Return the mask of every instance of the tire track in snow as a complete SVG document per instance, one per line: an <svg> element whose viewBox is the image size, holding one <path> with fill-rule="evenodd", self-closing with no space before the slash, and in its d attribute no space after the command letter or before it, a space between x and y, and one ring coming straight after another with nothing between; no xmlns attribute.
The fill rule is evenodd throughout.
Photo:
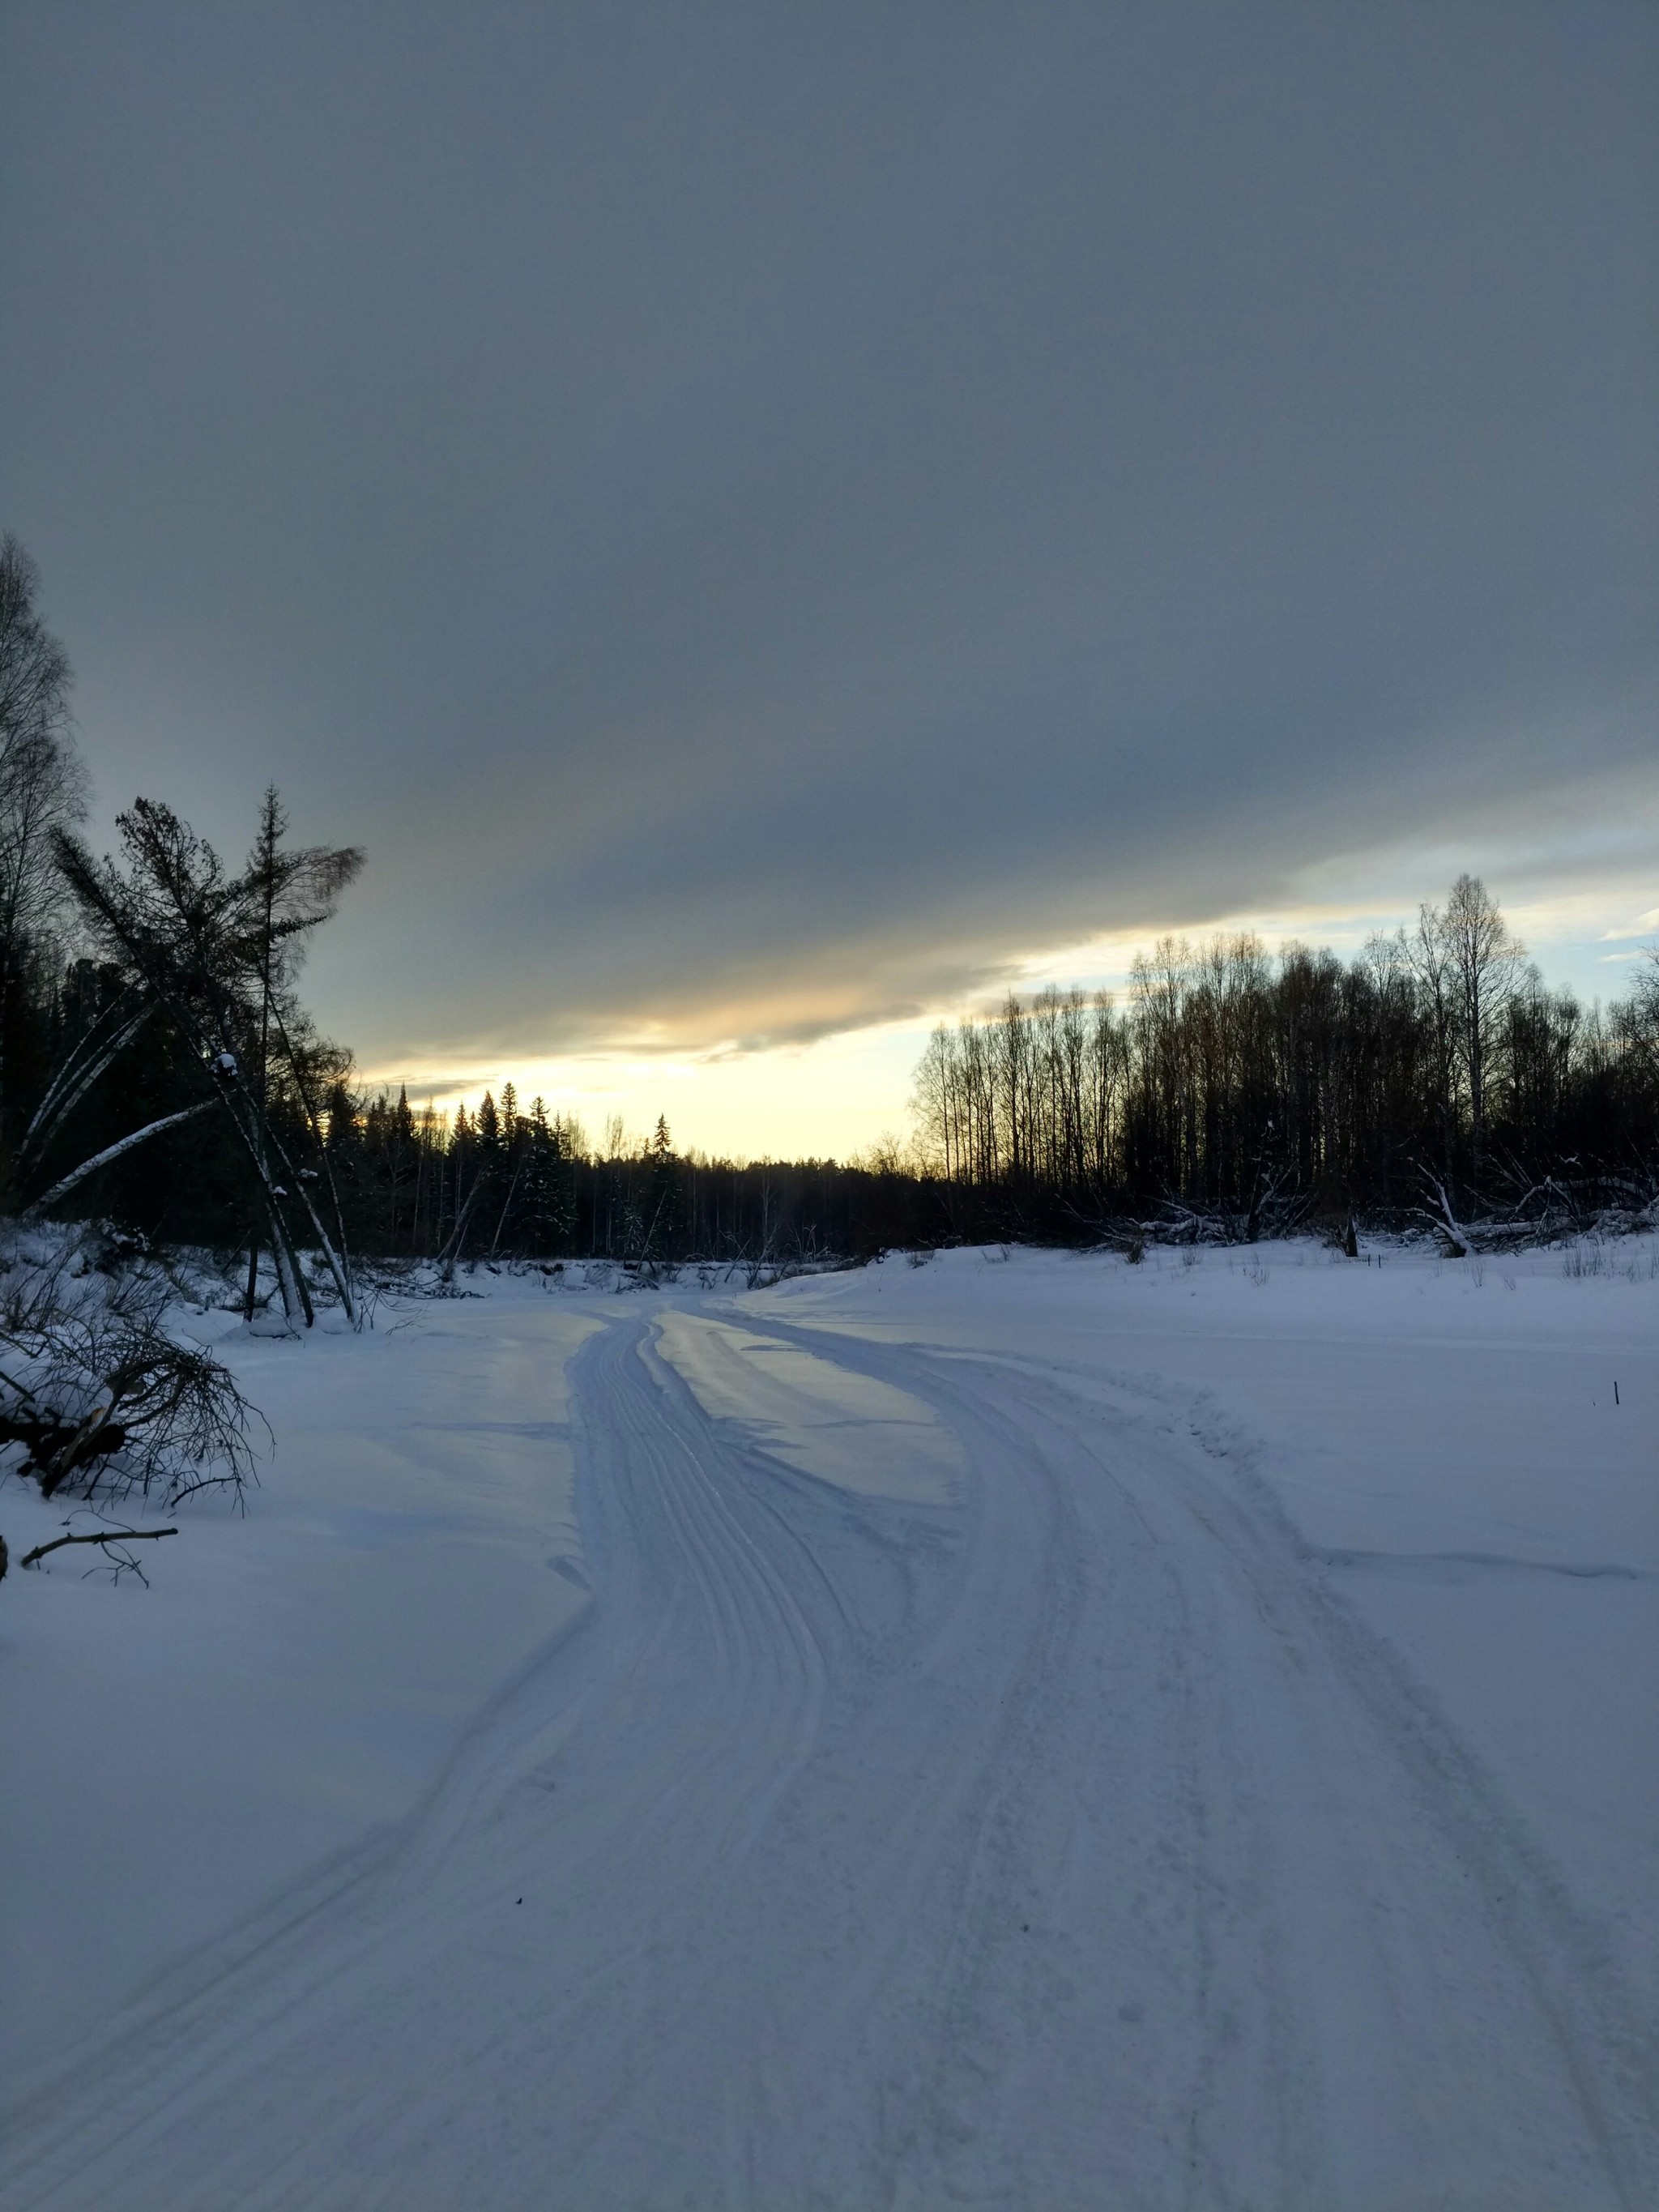
<svg viewBox="0 0 1659 2212"><path fill-rule="evenodd" d="M1152 1567L1174 1577L1188 1650L1181 1673L1158 1682L1195 1792L1186 1811L1202 2052L1190 2098L1188 2179L1194 2203L1645 2205L1659 2200L1659 2040L1600 1930L1576 1911L1546 1856L1389 1648L1343 1604L1264 1485L1237 1465L1219 1474L1213 1440L1187 1449L1144 1420L1103 1424L1097 1375L1086 1398L1058 1367L1039 1376L1024 1363L921 1352L744 1317L760 1326L951 1407L997 1408L1083 1480L1115 1489L1153 1540ZM1251 2107L1278 2113L1272 2152L1247 2119ZM1214 1809L1219 1795L1231 1832L1223 1842ZM1142 1392L1119 1383L1116 1395L1132 1408Z"/></svg>
<svg viewBox="0 0 1659 2212"><path fill-rule="evenodd" d="M160 2011L137 2012L41 2115L21 2116L0 2198L7 2207L327 2208L793 2206L1632 2206L1656 2201L1650 2040L1523 1834L1391 1656L1338 1601L1263 1492L1152 1421L1132 1391L1093 1403L1066 1376L760 1323L784 1340L921 1396L962 1438L972 1479L949 1510L848 1495L788 1468L702 1410L633 1317L591 1339L572 1370L592 1605L480 1715L428 1803L253 1948Z"/></svg>

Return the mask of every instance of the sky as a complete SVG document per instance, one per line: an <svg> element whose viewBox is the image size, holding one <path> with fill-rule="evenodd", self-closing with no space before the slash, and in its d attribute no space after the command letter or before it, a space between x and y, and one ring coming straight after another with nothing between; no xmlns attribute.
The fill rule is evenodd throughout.
<svg viewBox="0 0 1659 2212"><path fill-rule="evenodd" d="M361 842L370 863L307 970L310 1001L365 1073L446 1100L509 1076L596 1127L612 1111L714 1151L844 1154L902 1127L910 1070L931 1022L1048 979L1112 987L1152 936L1239 926L1348 947L1477 871L1552 977L1609 997L1659 922L1659 20L1652 5L992 5L670 7L12 5L0 21L0 182L9 283L0 331L0 517L39 560L45 613L70 648L99 843L136 793L162 798L233 854L274 780L304 841Z"/></svg>

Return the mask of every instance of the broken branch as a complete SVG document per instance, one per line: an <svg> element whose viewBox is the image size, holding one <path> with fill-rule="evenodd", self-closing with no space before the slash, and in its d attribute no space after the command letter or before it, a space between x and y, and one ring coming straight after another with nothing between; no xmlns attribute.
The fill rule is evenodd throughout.
<svg viewBox="0 0 1659 2212"><path fill-rule="evenodd" d="M67 1546L94 1544L102 1546L113 1541L149 1540L174 1535L179 1532L176 1528L169 1527L148 1530L137 1529L112 1528L102 1531L68 1534L33 1548L20 1562L21 1567L27 1568L35 1565L49 1553Z"/></svg>

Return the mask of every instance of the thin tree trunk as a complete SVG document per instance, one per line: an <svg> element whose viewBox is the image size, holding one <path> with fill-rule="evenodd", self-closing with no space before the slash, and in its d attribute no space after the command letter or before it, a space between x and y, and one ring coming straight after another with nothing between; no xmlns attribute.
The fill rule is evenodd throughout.
<svg viewBox="0 0 1659 2212"><path fill-rule="evenodd" d="M102 1037L98 1036L100 1023L94 1023L70 1054L38 1105L20 1148L20 1162L26 1164L45 1148L58 1128L91 1086L101 1076L150 1015L153 1005L147 1001Z"/></svg>
<svg viewBox="0 0 1659 2212"><path fill-rule="evenodd" d="M24 1218L32 1218L61 1200L101 1168L111 1164L149 1139L198 1116L219 1103L211 1097L181 1110L157 1119L88 1159L53 1185L27 1208Z"/></svg>
<svg viewBox="0 0 1659 2212"><path fill-rule="evenodd" d="M302 1182L299 1194L309 1215L349 1320L355 1325L357 1317L345 1249L343 1214L319 1118L314 1110L278 1007L273 1010L302 1105L322 1162L337 1218L340 1250L337 1254ZM266 1120L266 1133L296 1183L300 1180Z"/></svg>

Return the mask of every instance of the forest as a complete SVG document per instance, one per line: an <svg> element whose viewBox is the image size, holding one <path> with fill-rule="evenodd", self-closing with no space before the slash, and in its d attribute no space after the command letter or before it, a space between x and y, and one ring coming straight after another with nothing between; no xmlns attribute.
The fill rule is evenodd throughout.
<svg viewBox="0 0 1659 2212"><path fill-rule="evenodd" d="M1255 935L1218 936L1200 948L1168 936L1134 961L1123 1002L1049 988L1027 1006L1011 997L999 1015L936 1029L917 1072L915 1099L920 1158L975 1220L1000 1218L1006 1232L1087 1238L1126 1215L1171 1236L1249 1239L1310 1221L1432 1224L1451 1245L1478 1224L1491 1236L1569 1232L1606 1213L1650 1213L1659 1194L1659 961L1644 951L1628 997L1588 1010L1570 990L1551 990L1479 879L1465 873L1441 906L1424 905L1413 928L1373 938L1355 961L1292 943L1272 957Z"/></svg>
<svg viewBox="0 0 1659 2212"><path fill-rule="evenodd" d="M9 1217L98 1221L110 1237L210 1250L247 1305L309 1322L319 1302L354 1310L356 1270L436 1262L445 1279L476 1265L599 1256L646 1272L692 1261L763 1271L885 1249L990 1239L1135 1244L1147 1237L1244 1242L1316 1224L1352 1240L1358 1223L1436 1231L1448 1250L1652 1215L1659 1196L1659 956L1644 952L1627 996L1599 1008L1547 984L1475 877L1354 958L1236 933L1196 947L1168 936L1137 960L1121 997L1052 989L934 1030L915 1074L912 1136L855 1161L731 1161L678 1152L665 1121L632 1142L614 1121L601 1141L512 1085L450 1115L360 1085L349 1048L317 1033L298 988L303 954L364 865L356 848L295 848L276 791L258 801L246 860L230 866L164 803L141 797L118 817L118 853L97 858L82 840L86 783L72 737L69 656L42 621L30 556L10 538L0 551L0 1170Z"/></svg>

